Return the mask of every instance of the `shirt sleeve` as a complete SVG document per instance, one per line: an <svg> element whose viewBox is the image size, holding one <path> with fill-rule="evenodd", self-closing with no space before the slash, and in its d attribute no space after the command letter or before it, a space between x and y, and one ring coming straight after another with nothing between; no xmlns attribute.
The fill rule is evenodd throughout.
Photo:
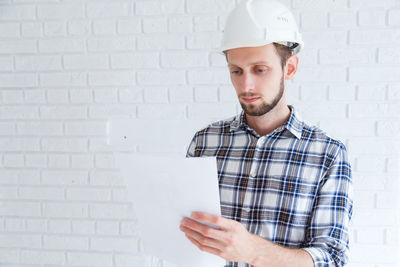
<svg viewBox="0 0 400 267"><path fill-rule="evenodd" d="M352 216L353 202L352 198L353 192L351 172L351 167L348 160L347 151L344 145L339 142L334 159L328 168L320 184L314 205L310 225L307 231L307 236L303 250L307 251L313 259L315 267L336 267L343 266L348 262L349 242L349 224Z"/></svg>
<svg viewBox="0 0 400 267"><path fill-rule="evenodd" d="M192 139L187 150L186 157L195 157L195 150L197 142L197 132Z"/></svg>

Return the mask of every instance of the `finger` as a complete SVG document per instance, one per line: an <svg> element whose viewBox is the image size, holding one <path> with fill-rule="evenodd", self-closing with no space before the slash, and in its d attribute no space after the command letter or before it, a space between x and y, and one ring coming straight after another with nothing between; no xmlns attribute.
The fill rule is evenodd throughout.
<svg viewBox="0 0 400 267"><path fill-rule="evenodd" d="M222 229L228 229L232 227L233 223L237 222L236 221L230 220L217 215L212 214L204 212L192 212L191 217L193 219L202 223L206 223L214 225L219 227Z"/></svg>
<svg viewBox="0 0 400 267"><path fill-rule="evenodd" d="M226 239L226 237L227 233L223 231L219 230L217 230L211 227L198 222L189 218L186 218L182 219L182 225L207 237L221 241Z"/></svg>
<svg viewBox="0 0 400 267"><path fill-rule="evenodd" d="M192 239L196 241L198 246L204 246L219 250L221 251L225 246L221 241L204 236L198 232L192 230L183 226L182 225L182 230L189 239L189 237Z"/></svg>
<svg viewBox="0 0 400 267"><path fill-rule="evenodd" d="M202 251L206 252L219 256L221 255L221 251L217 249L214 248L201 245L201 244L191 237L187 235L186 236L187 238Z"/></svg>

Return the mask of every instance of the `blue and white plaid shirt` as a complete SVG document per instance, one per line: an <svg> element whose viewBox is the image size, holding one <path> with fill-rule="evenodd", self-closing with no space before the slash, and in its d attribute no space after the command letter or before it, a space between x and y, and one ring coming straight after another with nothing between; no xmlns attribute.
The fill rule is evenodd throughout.
<svg viewBox="0 0 400 267"><path fill-rule="evenodd" d="M293 106L289 105L291 115L285 124L265 136L261 136L247 124L243 110L239 115L213 123L195 134L188 148L186 157L216 156L217 162L222 216L242 223L248 231L268 240L286 247L304 249L311 255L316 267L342 266L348 261L349 223L352 213L352 188L351 169L344 144L329 137L317 127L309 126L302 121ZM250 266L249 264L228 262L226 266L233 267Z"/></svg>

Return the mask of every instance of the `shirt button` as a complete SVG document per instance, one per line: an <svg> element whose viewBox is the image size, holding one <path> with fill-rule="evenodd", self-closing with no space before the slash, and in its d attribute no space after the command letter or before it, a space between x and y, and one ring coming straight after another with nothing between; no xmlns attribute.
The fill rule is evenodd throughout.
<svg viewBox="0 0 400 267"><path fill-rule="evenodd" d="M249 208L244 208L244 211L248 213L252 210Z"/></svg>

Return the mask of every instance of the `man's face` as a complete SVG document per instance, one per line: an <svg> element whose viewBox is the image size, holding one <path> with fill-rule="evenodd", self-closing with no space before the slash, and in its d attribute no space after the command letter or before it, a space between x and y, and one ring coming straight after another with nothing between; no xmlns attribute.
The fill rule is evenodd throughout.
<svg viewBox="0 0 400 267"><path fill-rule="evenodd" d="M239 101L245 113L251 116L260 116L266 114L276 106L282 98L284 91L284 73L282 69L281 60L275 49L274 44L270 44L260 47L248 47L232 49L227 52L227 57L231 80L238 96Z"/></svg>

